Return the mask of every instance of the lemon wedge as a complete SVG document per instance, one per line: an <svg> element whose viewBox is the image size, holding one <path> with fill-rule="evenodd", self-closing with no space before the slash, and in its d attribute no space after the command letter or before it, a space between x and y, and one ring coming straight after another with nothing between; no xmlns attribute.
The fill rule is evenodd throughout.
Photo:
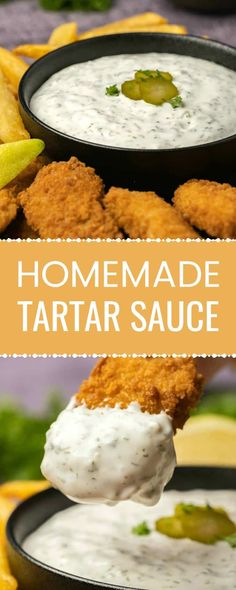
<svg viewBox="0 0 236 590"><path fill-rule="evenodd" d="M236 420L226 417L211 414L196 416L189 418L183 430L178 432L174 438L175 447L177 456L177 463L181 465L204 465L227 466L236 466Z"/></svg>
<svg viewBox="0 0 236 590"><path fill-rule="evenodd" d="M8 143L0 145L0 189L1 189L14 179L22 171L44 150L45 146L44 142L39 139L30 139L28 140L22 140L15 142Z"/></svg>

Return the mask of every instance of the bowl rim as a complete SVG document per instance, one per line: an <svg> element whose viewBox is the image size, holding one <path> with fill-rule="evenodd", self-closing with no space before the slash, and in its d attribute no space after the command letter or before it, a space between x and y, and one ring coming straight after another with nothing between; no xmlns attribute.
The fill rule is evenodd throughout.
<svg viewBox="0 0 236 590"><path fill-rule="evenodd" d="M88 45L95 43L103 42L108 38L132 38L136 37L143 38L151 37L156 38L167 39L175 41L183 42L189 39L198 44L205 46L209 46L218 48L223 51L231 50L236 58L236 47L213 39L206 39L200 36L194 35L183 35L166 33L144 32L130 32L128 33L123 33L99 36L74 42L58 48L52 51L38 59L30 66L23 76L20 82L18 95L21 107L31 120L32 120L46 131L54 134L58 137L64 140L70 140L78 144L101 150L111 150L117 153L152 154L183 153L196 150L199 151L233 141L236 137L236 133L221 139L201 144L187 146L176 148L154 149L148 149L124 147L113 146L105 144L101 144L74 137L58 130L41 121L32 111L25 97L25 84L27 84L28 78L35 70L36 76L38 66L50 60L51 55L59 55L66 51L70 48L75 46ZM207 59L205 60L213 63L213 60Z"/></svg>
<svg viewBox="0 0 236 590"><path fill-rule="evenodd" d="M33 557L23 549L22 545L16 540L14 532L15 518L17 518L19 513L27 506L32 506L36 503L38 498L47 498L59 494L63 496L59 491L51 487L30 497L19 504L9 517L6 528L6 536L9 544L20 556L34 565L40 568L58 576L62 579L77 581L94 586L94 588L104 588L107 590L139 590L141 589L128 586L121 586L98 581L64 572L56 568L42 562ZM189 465L185 465L176 467L176 471L183 475L190 470L198 476L204 477L204 473L212 472L221 475L221 478L224 478L224 474L229 473L234 473L236 482L236 467ZM221 489L227 489L236 491L236 483L235 488L224 486ZM75 504L67 499L69 506L74 506ZM169 489L179 489L178 484L174 484L174 487ZM49 518L50 518L60 510L56 510ZM196 487L189 489L197 489ZM215 490L220 489L216 487ZM67 508L62 508L62 510Z"/></svg>
<svg viewBox="0 0 236 590"><path fill-rule="evenodd" d="M80 576L65 572L47 564L35 558L25 551L20 543L16 539L14 533L14 520L21 511L22 507L33 505L39 496L41 498L45 496L47 500L49 495L53 495L59 491L51 487L35 494L19 504L12 513L9 518L7 523L6 532L7 540L13 549L22 557L38 567L58 576L62 579L72 580L91 585L95 588L104 588L108 590L141 590L135 587L115 585L105 582L101 582ZM61 511L60 510L53 513L50 518L55 514ZM71 507L75 505L72 501L71 503Z"/></svg>

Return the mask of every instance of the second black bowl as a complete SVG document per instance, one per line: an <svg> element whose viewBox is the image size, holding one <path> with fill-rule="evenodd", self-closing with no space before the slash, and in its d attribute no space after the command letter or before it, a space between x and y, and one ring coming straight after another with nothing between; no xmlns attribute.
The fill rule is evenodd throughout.
<svg viewBox="0 0 236 590"><path fill-rule="evenodd" d="M75 63L91 60L104 56L134 53L164 52L191 56L218 63L232 70L236 70L236 49L232 47L197 37L165 34L145 33L131 33L127 34L99 37L79 42L57 49L34 63L25 74L20 85L19 94L21 113L26 126L33 137L38 137L44 140L49 154L56 159L67 159L72 155L76 156L87 164L93 166L105 181L107 185L113 184L141 190L160 189L162 185L167 189L191 178L205 178L223 181L231 181L234 174L234 155L236 148L236 130L232 129L232 136L222 140L192 147L149 150L109 147L104 146L67 136L43 123L33 114L30 108L30 100L35 91L53 74L63 68Z"/></svg>
<svg viewBox="0 0 236 590"><path fill-rule="evenodd" d="M73 504L56 490L50 489L36 495L19 505L10 517L7 528L8 546L8 555L12 572L18 580L20 590L127 590L127 586L125 587L93 581L64 573L52 567L46 565L33 558L21 548L24 539L54 514L69 507ZM227 468L195 467L177 467L172 478L166 489L174 489L184 491L201 488L209 490L226 489L236 489L236 470ZM158 585L157 579L157 590L161 590Z"/></svg>

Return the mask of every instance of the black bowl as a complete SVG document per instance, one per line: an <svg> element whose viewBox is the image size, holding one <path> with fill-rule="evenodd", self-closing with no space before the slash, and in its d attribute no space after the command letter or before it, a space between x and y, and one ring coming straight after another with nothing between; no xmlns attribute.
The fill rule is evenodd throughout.
<svg viewBox="0 0 236 590"><path fill-rule="evenodd" d="M209 13L225 14L230 12L234 12L236 9L236 0L172 0L175 5L192 10L200 12Z"/></svg>
<svg viewBox="0 0 236 590"><path fill-rule="evenodd" d="M167 52L197 57L220 64L236 71L236 49L232 47L197 37L165 34L145 33L129 33L129 34L105 36L74 43L52 52L34 63L24 75L20 85L19 94L21 113L26 126L33 137L42 138L45 142L48 153L56 159L67 159L72 155L78 156L81 160L94 167L108 185L113 184L146 190L157 189L163 186L165 190L191 178L205 178L223 181L232 181L235 171L236 134L225 139L198 146L174 149L156 150L148 150L121 148L100 145L73 138L55 130L40 121L30 110L30 100L35 91L55 72L72 64L110 55L125 53Z"/></svg>
<svg viewBox="0 0 236 590"><path fill-rule="evenodd" d="M60 572L54 568L45 565L31 557L22 549L22 544L25 538L54 514L69 507L73 504L59 492L53 489L49 489L36 495L19 505L10 517L7 527L8 555L12 572L18 580L20 590L92 590L96 588L104 590L127 590L127 586L123 587L100 583ZM175 471L173 478L167 487L168 489L187 490L199 488L212 490L219 489L236 489L236 469L203 467L178 467Z"/></svg>

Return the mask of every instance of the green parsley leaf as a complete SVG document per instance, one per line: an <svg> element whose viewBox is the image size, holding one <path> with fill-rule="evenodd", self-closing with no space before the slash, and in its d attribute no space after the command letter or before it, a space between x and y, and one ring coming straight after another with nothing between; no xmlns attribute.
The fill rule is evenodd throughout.
<svg viewBox="0 0 236 590"><path fill-rule="evenodd" d="M39 0L40 5L44 8L48 10L56 11L65 10L71 10L92 11L90 10L99 11L104 11L110 8L112 0Z"/></svg>
<svg viewBox="0 0 236 590"><path fill-rule="evenodd" d="M116 84L106 87L106 95L111 96L119 96L120 92Z"/></svg>
<svg viewBox="0 0 236 590"><path fill-rule="evenodd" d="M184 103L183 104L183 100L181 96L179 95L176 96L170 100L169 101L169 102L174 109L180 107L182 107Z"/></svg>
<svg viewBox="0 0 236 590"><path fill-rule="evenodd" d="M223 538L224 542L225 540L232 548L236 548L236 533L234 533L231 535Z"/></svg>
<svg viewBox="0 0 236 590"><path fill-rule="evenodd" d="M145 521L132 528L132 533L136 535L141 536L149 535L152 532Z"/></svg>

